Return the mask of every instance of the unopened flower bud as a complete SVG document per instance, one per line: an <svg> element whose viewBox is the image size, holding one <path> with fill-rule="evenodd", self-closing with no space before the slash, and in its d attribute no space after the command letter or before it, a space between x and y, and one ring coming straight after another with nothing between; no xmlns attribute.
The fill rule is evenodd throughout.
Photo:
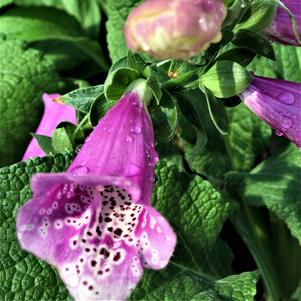
<svg viewBox="0 0 301 301"><path fill-rule="evenodd" d="M129 15L125 25L125 34L128 47L136 51L142 51L148 53L156 58L161 59L171 58L176 59L186 59L207 49L211 43L218 42L221 40L221 26L226 15L226 9L223 0L171 0L167 1L157 0L147 0L132 11Z"/></svg>

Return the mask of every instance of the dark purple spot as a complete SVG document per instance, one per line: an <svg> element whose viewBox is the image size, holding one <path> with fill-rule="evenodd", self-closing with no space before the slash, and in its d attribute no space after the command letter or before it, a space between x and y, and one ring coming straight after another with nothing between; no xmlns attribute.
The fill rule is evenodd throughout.
<svg viewBox="0 0 301 301"><path fill-rule="evenodd" d="M97 225L96 230L97 235L101 237L102 234L102 230L101 232L99 225L98 227Z"/></svg>
<svg viewBox="0 0 301 301"><path fill-rule="evenodd" d="M117 252L114 257L113 260L114 261L116 261L120 260L121 256L120 252Z"/></svg>
<svg viewBox="0 0 301 301"><path fill-rule="evenodd" d="M116 228L118 229L114 230L114 234L118 236L120 236L122 234L122 230L120 228Z"/></svg>
<svg viewBox="0 0 301 301"><path fill-rule="evenodd" d="M109 232L112 232L113 230L113 228L111 227L109 227L107 228Z"/></svg>
<svg viewBox="0 0 301 301"><path fill-rule="evenodd" d="M109 217L105 217L104 221L105 219L105 223L106 221L107 223L112 221L113 220Z"/></svg>
<svg viewBox="0 0 301 301"><path fill-rule="evenodd" d="M96 266L97 262L94 260L91 261L91 266L94 267Z"/></svg>

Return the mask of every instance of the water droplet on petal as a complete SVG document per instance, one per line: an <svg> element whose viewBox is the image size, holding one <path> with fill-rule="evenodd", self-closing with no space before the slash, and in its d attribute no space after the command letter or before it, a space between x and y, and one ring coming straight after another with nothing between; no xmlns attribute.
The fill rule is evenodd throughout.
<svg viewBox="0 0 301 301"><path fill-rule="evenodd" d="M71 172L77 174L85 174L89 172L89 171L88 167L84 166L74 166L76 167L72 168Z"/></svg>
<svg viewBox="0 0 301 301"><path fill-rule="evenodd" d="M142 130L140 126L135 126L132 130L133 133L137 135L141 134Z"/></svg>
<svg viewBox="0 0 301 301"><path fill-rule="evenodd" d="M128 176L136 176L141 174L141 167L135 164L131 164L129 169Z"/></svg>
<svg viewBox="0 0 301 301"><path fill-rule="evenodd" d="M126 142L127 142L131 143L133 140L134 139L130 136L127 136L126 138Z"/></svg>
<svg viewBox="0 0 301 301"><path fill-rule="evenodd" d="M283 136L283 132L282 132L279 130L275 130L275 134L278 136Z"/></svg>
<svg viewBox="0 0 301 301"><path fill-rule="evenodd" d="M282 127L286 129L290 128L291 127L293 123L291 119L289 118L284 118L282 122Z"/></svg>
<svg viewBox="0 0 301 301"><path fill-rule="evenodd" d="M289 92L284 92L282 93L278 96L279 100L280 101L285 104L293 104L295 102L295 98L293 94Z"/></svg>

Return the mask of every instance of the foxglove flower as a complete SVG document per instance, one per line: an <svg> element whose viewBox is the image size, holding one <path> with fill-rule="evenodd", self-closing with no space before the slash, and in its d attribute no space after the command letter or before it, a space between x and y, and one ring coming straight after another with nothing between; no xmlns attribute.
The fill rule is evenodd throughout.
<svg viewBox="0 0 301 301"><path fill-rule="evenodd" d="M293 29L290 19L288 15L283 8L279 7L277 11L275 19L271 25L267 30L267 34L273 39L281 43L291 45L297 46L301 46L301 44L297 42ZM281 0L290 10L295 17L296 22L298 29L299 36L301 36L301 5L300 0Z"/></svg>
<svg viewBox="0 0 301 301"><path fill-rule="evenodd" d="M280 136L284 135L286 137L297 145L297 147L301 148L301 85L293 82L255 76L249 86L240 96L246 106L274 129L276 134Z"/></svg>
<svg viewBox="0 0 301 301"><path fill-rule="evenodd" d="M66 173L48 174L36 174L32 180L33 198L20 209L17 219L18 238L23 248L41 258L57 268L64 283L75 300L122 300L126 299L143 274L143 268L160 269L166 266L174 250L176 239L174 232L166 220L150 204L155 165L158 157L154 148L154 139L151 121L142 101L140 90L134 88L125 94L100 122L88 138Z"/></svg>
<svg viewBox="0 0 301 301"><path fill-rule="evenodd" d="M42 97L44 104L44 113L40 123L37 130L36 129L36 134L41 135L51 136L53 132L59 123L66 121L75 124L77 123L76 118L76 113L75 109L70 106L56 102L55 99L61 96L58 94L48 94L44 93ZM45 156L45 154L38 144L35 138L33 138L30 143L24 155L22 160L26 160L33 157L41 157Z"/></svg>
<svg viewBox="0 0 301 301"><path fill-rule="evenodd" d="M128 17L125 26L125 35L128 47L136 51L144 51L159 59L171 58L176 59L186 59L207 49L210 43L219 42L221 38L221 25L226 15L226 9L222 0L171 0L167 1L157 0L146 0L139 6L132 11Z"/></svg>

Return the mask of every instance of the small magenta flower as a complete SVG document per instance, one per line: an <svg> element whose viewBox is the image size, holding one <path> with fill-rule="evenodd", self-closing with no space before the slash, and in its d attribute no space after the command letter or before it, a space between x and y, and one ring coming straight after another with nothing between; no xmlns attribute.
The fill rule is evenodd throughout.
<svg viewBox="0 0 301 301"><path fill-rule="evenodd" d="M219 42L221 39L221 25L226 15L226 9L223 0L171 0L167 1L157 0L146 0L141 5L134 9L129 15L125 25L125 36L129 48L138 51L146 52L159 59L171 58L176 59L186 59L207 49L211 43Z"/></svg>
<svg viewBox="0 0 301 301"><path fill-rule="evenodd" d="M284 135L286 137L297 145L297 147L301 148L301 85L293 82L254 76L254 77L251 83L248 87L240 96L246 106L274 129L276 134L280 136Z"/></svg>
<svg viewBox="0 0 301 301"><path fill-rule="evenodd" d="M283 8L279 7L277 10L276 16L272 24L267 30L267 34L273 39L281 43L291 45L297 46L301 46L301 45L296 39L290 19L288 15ZM287 6L295 17L296 22L299 35L301 37L301 5L300 0L282 0L283 4Z"/></svg>
<svg viewBox="0 0 301 301"><path fill-rule="evenodd" d="M62 279L75 300L123 300L127 298L142 276L143 268L160 269L166 266L174 250L176 237L168 222L150 204L155 165L158 159L154 146L154 138L151 120L142 100L145 95L140 88L133 88L124 94L119 101L105 116L95 128L66 172L54 174L37 174L32 179L33 198L20 208L17 218L17 231L19 240L23 248L56 267ZM145 86L145 80L139 80L140 85Z"/></svg>
<svg viewBox="0 0 301 301"><path fill-rule="evenodd" d="M44 93L42 97L44 104L44 111L43 116L37 129L35 134L42 135L51 136L53 132L59 123L66 121L75 124L77 123L76 117L76 113L75 109L68 105L63 104L55 101L55 99L61 96L58 94L48 94ZM45 154L38 144L35 138L33 138L30 143L22 159L22 160L26 160L30 158L37 157L41 157L45 156Z"/></svg>

